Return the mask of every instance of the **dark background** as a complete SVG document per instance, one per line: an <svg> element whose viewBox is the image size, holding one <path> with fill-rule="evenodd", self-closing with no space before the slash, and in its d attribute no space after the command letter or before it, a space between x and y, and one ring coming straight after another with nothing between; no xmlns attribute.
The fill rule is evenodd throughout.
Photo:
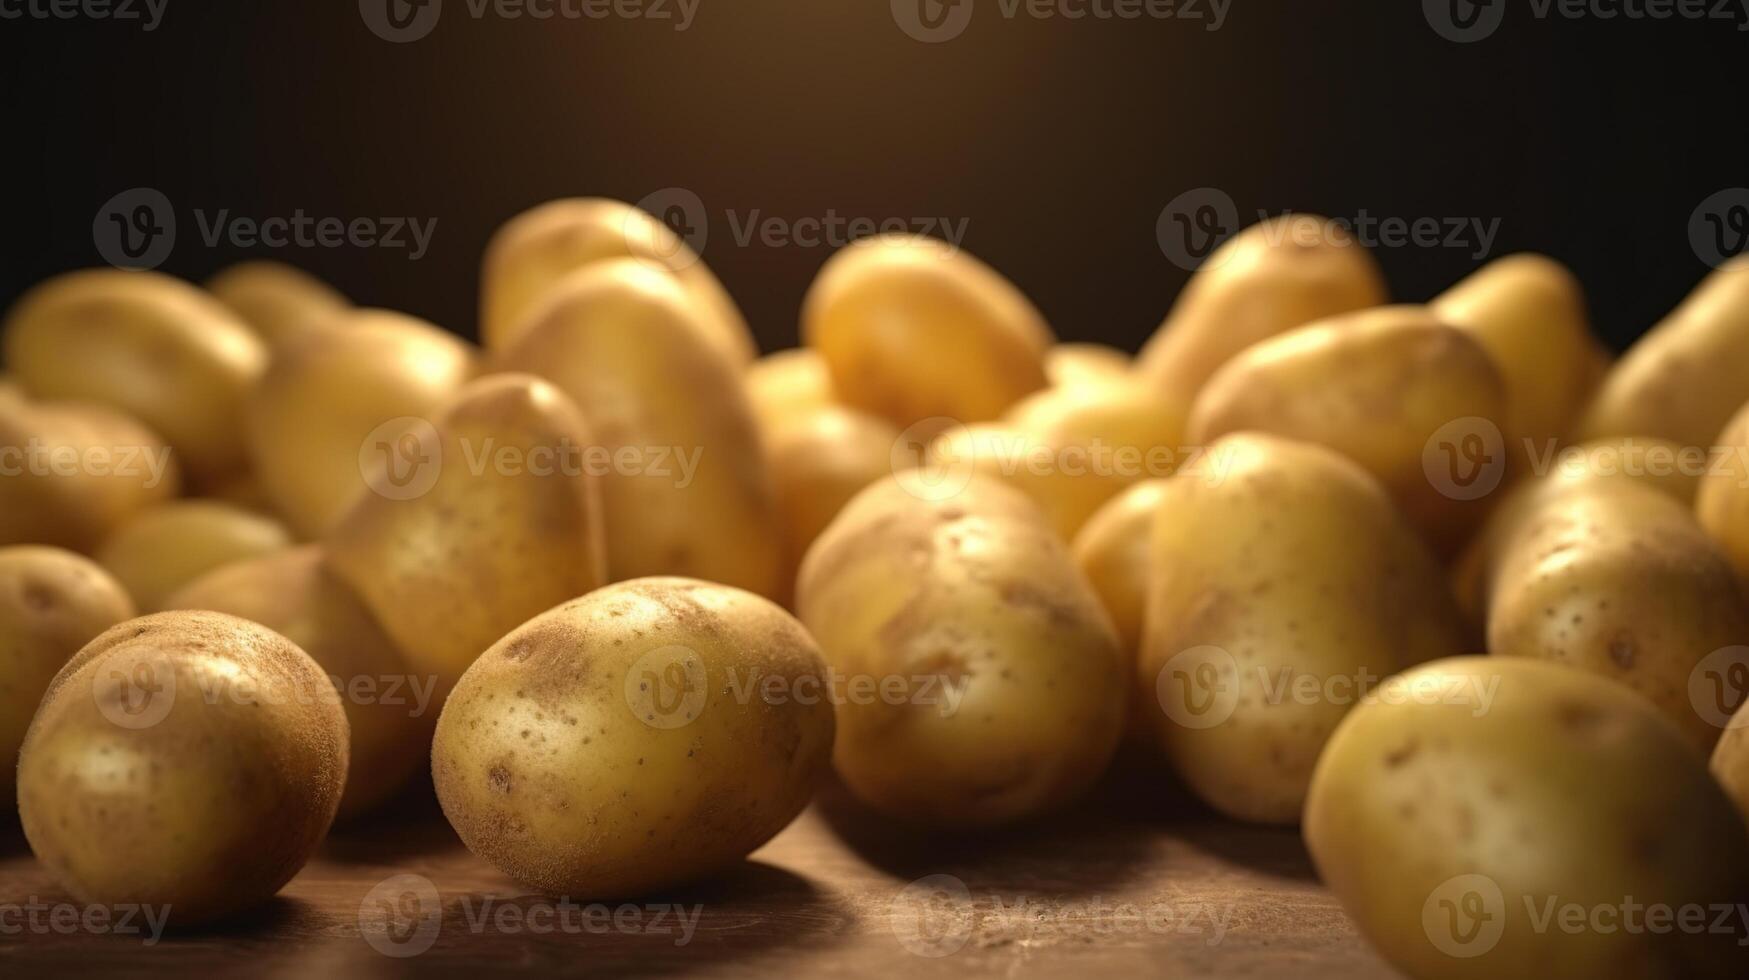
<svg viewBox="0 0 1749 980"><path fill-rule="evenodd" d="M1571 263L1589 290L1599 331L1619 346L1643 331L1707 272L1688 239L1689 216L1710 193L1749 184L1749 119L1743 97L1749 38L1734 22L1536 19L1516 0L1494 36L1458 45L1434 32L1418 0L1234 0L1219 32L1200 20L1005 20L992 0L978 0L968 30L949 43L923 44L900 31L887 0L702 0L690 31L675 33L670 22L473 19L464 0L449 0L433 33L414 44L389 44L367 30L355 0L169 0L164 22L151 34L130 23L26 19L0 21L9 203L0 268L0 304L52 273L98 263L91 221L113 194L139 185L161 189L176 206L181 232L164 270L197 279L248 255L279 258L317 272L362 303L405 309L467 334L474 333L479 252L495 226L520 210L555 196L604 195L632 201L674 185L698 193L711 217L706 258L741 303L766 348L794 344L799 300L830 247L737 245L725 215L967 219L966 247L1019 282L1065 337L1137 346L1158 323L1188 274L1167 260L1154 235L1161 209L1183 190L1212 185L1231 195L1242 215L1295 208L1337 215L1501 219L1494 255L1535 248ZM300 209L313 216L437 218L432 250L419 262L394 249L208 249L194 227L193 210L285 217ZM1480 264L1472 248L1402 248L1379 251L1398 298L1423 300Z"/></svg>

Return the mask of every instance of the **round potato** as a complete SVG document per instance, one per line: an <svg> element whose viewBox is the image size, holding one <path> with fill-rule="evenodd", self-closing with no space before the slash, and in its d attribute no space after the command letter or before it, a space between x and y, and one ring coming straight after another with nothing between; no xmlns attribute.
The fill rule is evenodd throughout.
<svg viewBox="0 0 1749 980"><path fill-rule="evenodd" d="M1251 432L1221 439L1193 466L1168 480L1152 528L1148 596L1136 682L1157 696L1142 722L1189 787L1228 816L1257 823L1292 824L1299 820L1317 754L1344 715L1388 677L1411 665L1464 652L1464 633L1438 564L1370 476L1350 461L1319 446Z"/></svg>
<svg viewBox="0 0 1749 980"><path fill-rule="evenodd" d="M0 806L9 812L15 800L14 766L28 727L51 680L84 645L115 624L134 616L134 605L120 584L101 568L85 558L58 548L22 546L0 548L0 759L5 759L6 777L0 780ZM9 814L0 824L11 824Z"/></svg>
<svg viewBox="0 0 1749 980"><path fill-rule="evenodd" d="M824 362L815 351L805 348L794 348L767 355L753 362L745 371L745 385L752 409L761 427L765 430L788 418L835 405L830 379Z"/></svg>
<svg viewBox="0 0 1749 980"><path fill-rule="evenodd" d="M997 272L959 248L921 236L887 235L860 240L839 251L825 264L803 301L802 330L804 342L819 353L828 367L834 391L845 404L883 417L902 429L936 417L974 423L994 419L1019 399L1048 385L1043 362L1053 337L1043 317L1017 288Z"/></svg>
<svg viewBox="0 0 1749 980"><path fill-rule="evenodd" d="M553 286L593 263L630 258L675 276L689 298L705 341L737 367L753 360L757 349L743 316L726 290L692 248L662 221L629 204L607 199L564 199L543 204L512 219L495 234L486 250L482 283L481 339L490 350L506 350L519 338Z"/></svg>
<svg viewBox="0 0 1749 980"><path fill-rule="evenodd" d="M278 350L309 332L321 328L351 307L346 297L314 276L285 263L265 260L241 262L221 271L206 282L206 288L257 333L269 347Z"/></svg>
<svg viewBox="0 0 1749 980"><path fill-rule="evenodd" d="M361 309L332 318L338 329L317 332L284 347L247 400L251 456L262 483L277 509L304 538L323 534L366 489L361 459L392 451L409 427L428 417L466 382L473 372L474 358L470 346L424 321L387 311Z"/></svg>
<svg viewBox="0 0 1749 980"><path fill-rule="evenodd" d="M1318 872L1364 935L1408 977L1460 980L1637 980L1641 978L1729 978L1741 976L1740 936L1713 928L1725 909L1732 920L1749 884L1749 833L1690 745L1649 703L1624 687L1569 667L1519 659L1471 657L1445 660L1402 674L1344 720L1318 763L1306 809L1305 836Z"/></svg>
<svg viewBox="0 0 1749 980"><path fill-rule="evenodd" d="M1714 445L1723 453L1716 466L1709 467L1694 497L1697 516L1701 524L1720 545L1736 570L1742 582L1749 584L1749 404L1745 404L1717 438Z"/></svg>
<svg viewBox="0 0 1749 980"><path fill-rule="evenodd" d="M207 572L231 563L275 552L292 546L291 534L277 520L234 505L211 500L185 500L163 504L142 512L107 538L97 554L98 561L126 587L142 612L157 612L173 593Z"/></svg>
<svg viewBox="0 0 1749 980"><path fill-rule="evenodd" d="M1710 766L1712 773L1730 796L1745 820L1749 822L1749 701L1745 703L1734 716L1714 751Z"/></svg>
<svg viewBox="0 0 1749 980"><path fill-rule="evenodd" d="M1072 539L1072 557L1095 590L1114 623L1125 651L1134 657L1140 645L1147 594L1153 521L1166 494L1167 480L1151 479L1131 486L1103 505Z"/></svg>
<svg viewBox="0 0 1749 980"><path fill-rule="evenodd" d="M325 568L321 547L309 545L227 565L199 578L167 600L167 609L209 610L246 619L276 631L307 653L326 673L339 693L350 731L350 768L338 812L343 820L369 810L395 794L427 760L429 737L437 712L435 678L416 675L357 597Z"/></svg>
<svg viewBox="0 0 1749 980"><path fill-rule="evenodd" d="M432 755L433 778L444 812L468 848L523 884L550 894L581 898L625 897L685 882L730 868L781 830L803 809L828 765L835 726L825 665L812 639L791 616L767 600L737 589L681 578L648 578L612 585L544 613L504 637L470 668L442 710Z"/></svg>
<svg viewBox="0 0 1749 980"><path fill-rule="evenodd" d="M1131 380L1132 360L1129 354L1117 348L1097 343L1074 342L1054 344L1047 352L1045 362L1047 379L1053 387L1101 386Z"/></svg>
<svg viewBox="0 0 1749 980"><path fill-rule="evenodd" d="M191 285L161 274L108 269L74 272L54 278L27 293L10 312L4 328L5 360L29 392L39 398L93 401L118 407L163 436L175 449L183 469L200 482L216 482L246 467L241 408L246 394L268 363L267 347L221 303Z"/></svg>
<svg viewBox="0 0 1749 980"><path fill-rule="evenodd" d="M809 550L798 578L797 610L849 693L840 703L834 761L845 783L866 803L897 818L927 825L973 827L1016 821L1068 803L1100 777L1120 740L1126 709L1126 659L1098 599L1038 510L1024 495L999 481L975 475L931 494L906 471L868 486L849 503Z"/></svg>
<svg viewBox="0 0 1749 980"><path fill-rule="evenodd" d="M894 445L900 434L888 422L862 412L830 405L771 423L764 446L773 482L788 563L787 582L792 583L805 552L849 500L871 483L892 473Z"/></svg>
<svg viewBox="0 0 1749 980"><path fill-rule="evenodd" d="M247 910L273 896L307 861L333 822L347 772L347 722L331 683L318 666L291 642L257 624L211 612L169 612L123 622L90 642L55 676L25 740L19 764L19 809L29 846L59 884L84 904L168 906L171 927L199 924Z"/></svg>

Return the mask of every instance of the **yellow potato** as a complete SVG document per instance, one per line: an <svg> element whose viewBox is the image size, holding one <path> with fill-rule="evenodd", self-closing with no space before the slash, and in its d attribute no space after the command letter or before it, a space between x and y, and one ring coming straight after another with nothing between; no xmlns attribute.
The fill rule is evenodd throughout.
<svg viewBox="0 0 1749 980"><path fill-rule="evenodd" d="M1746 821L1749 821L1749 702L1745 704L1733 717L1729 727L1716 747L1711 759L1710 770L1731 798Z"/></svg>
<svg viewBox="0 0 1749 980"><path fill-rule="evenodd" d="M902 429L938 416L969 423L992 420L1025 395L1048 385L1043 362L1053 337L1041 314L1013 284L970 254L942 242L918 236L888 235L857 241L836 253L825 265L803 299L802 339L826 361L834 390L844 404L884 417Z"/></svg>
<svg viewBox="0 0 1749 980"><path fill-rule="evenodd" d="M1317 754L1344 715L1388 677L1411 665L1463 652L1464 635L1438 565L1410 527L1396 514L1378 483L1352 462L1316 445L1251 432L1222 439L1194 464L1168 481L1152 529L1148 593L1137 683L1157 696L1142 721L1186 783L1216 809L1239 820L1288 825L1299 820Z"/></svg>
<svg viewBox="0 0 1749 980"><path fill-rule="evenodd" d="M1404 975L1436 980L1621 980L1740 977L1743 963L1736 906L1749 886L1749 833L1690 745L1642 697L1585 672L1553 664L1493 657L1467 657L1435 662L1400 676L1342 723L1319 761L1306 810L1304 833L1318 872L1363 934ZM1720 932L1721 910L1733 927Z"/></svg>
<svg viewBox="0 0 1749 980"><path fill-rule="evenodd" d="M1140 647L1149 576L1152 523L1167 492L1167 479L1151 479L1131 486L1103 505L1073 538L1071 553L1113 620L1125 651L1134 657Z"/></svg>
<svg viewBox="0 0 1749 980"><path fill-rule="evenodd" d="M792 584L805 552L849 500L871 483L893 473L893 452L899 432L884 420L846 408L829 405L773 422L767 431L765 451L774 486L780 528L786 547L788 582Z"/></svg>
<svg viewBox="0 0 1749 980"><path fill-rule="evenodd" d="M1715 444L1720 453L1717 462L1702 479L1695 497L1696 513L1701 524L1721 547L1744 583L1749 584L1749 405L1745 405L1717 437Z"/></svg>
<svg viewBox="0 0 1749 980"><path fill-rule="evenodd" d="M242 423L243 399L269 360L265 345L223 305L190 284L156 273L89 269L60 276L33 289L11 309L4 328L5 359L26 389L39 398L85 400L111 405L130 414L164 437L175 449L182 468L199 482L216 482L244 468L246 462Z"/></svg>
<svg viewBox="0 0 1749 980"><path fill-rule="evenodd" d="M321 548L312 544L224 566L197 579L167 600L166 609L210 610L249 620L278 632L308 654L333 682L350 727L350 766L338 814L343 819L367 811L394 795L428 759L429 735L440 707L434 702L436 678L416 675L357 597L326 568Z"/></svg>
<svg viewBox="0 0 1749 980"><path fill-rule="evenodd" d="M89 552L117 528L142 511L178 495L182 475L169 446L130 417L104 405L69 402L33 402L19 395L0 398L0 545L29 543L49 544Z"/></svg>
<svg viewBox="0 0 1749 980"><path fill-rule="evenodd" d="M1045 360L1045 369L1049 383L1054 387L1097 386L1131 380L1132 360L1129 354L1117 348L1097 343L1074 342L1054 344L1048 351Z"/></svg>
<svg viewBox="0 0 1749 980"><path fill-rule="evenodd" d="M0 407L4 407L9 403L16 403L25 399L26 395L21 387L7 375L0 373Z"/></svg>
<svg viewBox="0 0 1749 980"><path fill-rule="evenodd" d="M1522 455L1526 446L1545 447L1565 437L1594 388L1596 342L1591 335L1582 288L1570 272L1558 262L1540 255L1520 254L1493 261L1446 291L1430 303L1430 311L1439 319L1470 334L1488 351L1501 371L1508 402L1501 424L1513 453Z"/></svg>
<svg viewBox="0 0 1749 980"><path fill-rule="evenodd" d="M838 702L837 770L853 793L895 818L928 825L975 828L1018 820L1067 804L1100 777L1120 739L1126 708L1125 658L1108 617L1062 544L1027 497L997 480L969 475L955 493L927 494L909 470L869 486L848 504L808 552L799 575L797 609L848 694Z"/></svg>
<svg viewBox="0 0 1749 980"><path fill-rule="evenodd" d="M1629 435L1657 436L1685 445L1707 446L1749 397L1749 373L1741 368L1749 359L1749 256L1741 256L1718 268L1677 308L1636 343L1611 370L1576 430L1576 439Z"/></svg>
<svg viewBox="0 0 1749 980"><path fill-rule="evenodd" d="M763 464L758 435L738 368L706 343L699 313L677 280L635 259L597 262L553 289L523 336L502 356L504 366L545 376L576 401L612 463L602 481L610 581L671 573L723 583L775 598L786 593L782 544L771 531L776 523L771 482Z"/></svg>
<svg viewBox="0 0 1749 980"><path fill-rule="evenodd" d="M293 540L284 526L274 519L233 505L211 500L190 500L165 503L141 512L108 537L97 553L97 560L126 587L142 612L158 612L174 592L211 570L242 560L263 556L290 547Z"/></svg>
<svg viewBox="0 0 1749 980"><path fill-rule="evenodd" d="M1420 307L1394 306L1344 315L1301 328L1263 342L1232 359L1208 382L1197 399L1188 424L1188 442L1204 445L1223 435L1244 430L1263 431L1321 444L1347 455L1380 480L1409 520L1443 550L1458 545L1483 512L1486 490L1485 462L1506 466L1497 428L1505 413L1506 395L1500 373L1484 348L1467 334L1445 324ZM1481 438L1492 425L1494 438L1478 459L1448 460L1439 449Z"/></svg>
<svg viewBox="0 0 1749 980"><path fill-rule="evenodd" d="M834 724L825 665L812 639L792 617L768 601L738 589L680 578L650 578L615 584L546 612L506 636L470 668L443 709L432 754L434 783L446 816L470 849L527 887L576 899L630 897L726 870L778 833L804 808L829 763Z"/></svg>
<svg viewBox="0 0 1749 980"><path fill-rule="evenodd" d="M82 647L115 624L134 617L134 605L120 584L87 558L56 548L32 546L0 547L0 759L4 759L4 777L0 779L0 826L10 826L16 788L14 766L27 729L51 680Z"/></svg>
<svg viewBox="0 0 1749 980"><path fill-rule="evenodd" d="M594 445L591 430L573 402L551 384L527 375L501 374L480 379L459 390L434 420L402 435L391 458L371 472L371 491L361 496L324 539L330 569L356 592L418 674L438 678L440 691L447 691L473 661L499 638L534 615L606 583L601 493L588 450Z"/></svg>
<svg viewBox="0 0 1749 980"><path fill-rule="evenodd" d="M1664 712L1699 746L1710 751L1721 728L1701 715L1691 695L1691 681L1704 660L1721 649L1749 643L1749 615L1729 563L1682 504L1652 488L1630 481L1591 481L1535 508L1501 553L1488 615L1488 648L1495 655L1545 659L1587 669L1636 689Z"/></svg>
<svg viewBox="0 0 1749 980"><path fill-rule="evenodd" d="M747 325L732 298L695 252L663 222L630 204L604 199L562 199L542 205L513 218L496 233L486 250L482 283L481 339L493 351L508 349L528 327L552 288L580 269L599 262L629 258L674 275L690 298L704 339L738 367L752 361L757 350Z"/></svg>
<svg viewBox="0 0 1749 980"><path fill-rule="evenodd" d="M470 378L475 364L471 346L421 320L388 311L361 310L334 317L339 329L322 331L285 346L247 400L251 458L271 501L301 535L310 539L326 532L366 489L361 462L390 451L416 419L427 418Z"/></svg>
<svg viewBox="0 0 1749 980"><path fill-rule="evenodd" d="M19 764L19 810L30 846L57 883L84 904L167 906L171 928L194 925L242 912L271 898L307 861L332 824L347 774L347 722L328 679L311 659L286 639L254 623L210 612L169 612L124 622L91 641L55 677L25 740Z"/></svg>
<svg viewBox="0 0 1749 980"><path fill-rule="evenodd" d="M746 368L745 385L752 409L762 428L767 428L787 418L834 405L835 401L825 363L814 350L794 347L761 357Z"/></svg>
<svg viewBox="0 0 1749 980"><path fill-rule="evenodd" d="M1378 263L1363 246L1316 214L1289 214L1254 224L1220 246L1190 279L1168 316L1137 357L1136 374L1187 412L1199 391L1223 364L1250 346L1306 323L1388 302L1386 286Z"/></svg>
<svg viewBox="0 0 1749 980"><path fill-rule="evenodd" d="M319 279L293 266L275 261L256 260L242 262L224 269L206 282L207 289L255 331L271 348L280 349L311 331L319 329L351 307L346 297Z"/></svg>

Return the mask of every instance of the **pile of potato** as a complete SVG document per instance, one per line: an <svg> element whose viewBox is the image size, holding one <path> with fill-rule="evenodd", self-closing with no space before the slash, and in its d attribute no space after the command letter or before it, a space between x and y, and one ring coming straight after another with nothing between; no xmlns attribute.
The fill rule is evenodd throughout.
<svg viewBox="0 0 1749 980"><path fill-rule="evenodd" d="M411 316L362 308L284 265L243 264L200 288L154 272L72 272L26 294L4 320L0 470L0 749L18 758L18 813L37 857L82 901L168 904L182 925L232 915L272 895L303 866L333 823L379 806L428 763L445 814L468 847L531 888L588 899L646 893L732 866L798 815L829 766L866 805L929 832L1014 824L1061 809L1098 780L1125 741L1148 748L1214 810L1239 821L1302 827L1319 872L1384 956L1415 977L1740 976L1739 934L1539 927L1539 902L1732 907L1749 893L1749 259L1724 265L1617 363L1591 335L1580 286L1557 262L1528 254L1495 261L1424 305L1392 305L1375 259L1313 215L1291 215L1245 230L1210 257L1137 359L1101 345L1063 344L1016 286L963 251L919 237L865 239L830 259L802 303L803 348L760 357L730 295L686 244L651 216L610 200L546 204L507 223L486 249L478 348ZM1441 922L1481 893L1487 943Z"/></svg>

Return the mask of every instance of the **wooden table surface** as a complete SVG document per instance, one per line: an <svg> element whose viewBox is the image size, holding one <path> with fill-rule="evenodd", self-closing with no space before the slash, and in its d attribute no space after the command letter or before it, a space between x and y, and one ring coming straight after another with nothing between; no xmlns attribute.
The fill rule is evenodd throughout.
<svg viewBox="0 0 1749 980"><path fill-rule="evenodd" d="M1127 761L1083 805L1037 826L956 839L922 836L865 813L839 787L829 787L799 820L732 874L710 883L642 901L563 906L525 890L463 849L423 788L363 826L337 828L318 857L268 907L226 926L194 933L172 931L151 946L144 937L26 925L16 906L67 901L35 864L15 828L0 834L0 912L0 974L4 978L114 973L186 977L321 978L478 975L509 970L588 976L903 978L1118 976L1364 980L1397 976L1363 944L1331 896L1317 883L1297 833L1228 824L1194 803L1155 769Z"/></svg>

